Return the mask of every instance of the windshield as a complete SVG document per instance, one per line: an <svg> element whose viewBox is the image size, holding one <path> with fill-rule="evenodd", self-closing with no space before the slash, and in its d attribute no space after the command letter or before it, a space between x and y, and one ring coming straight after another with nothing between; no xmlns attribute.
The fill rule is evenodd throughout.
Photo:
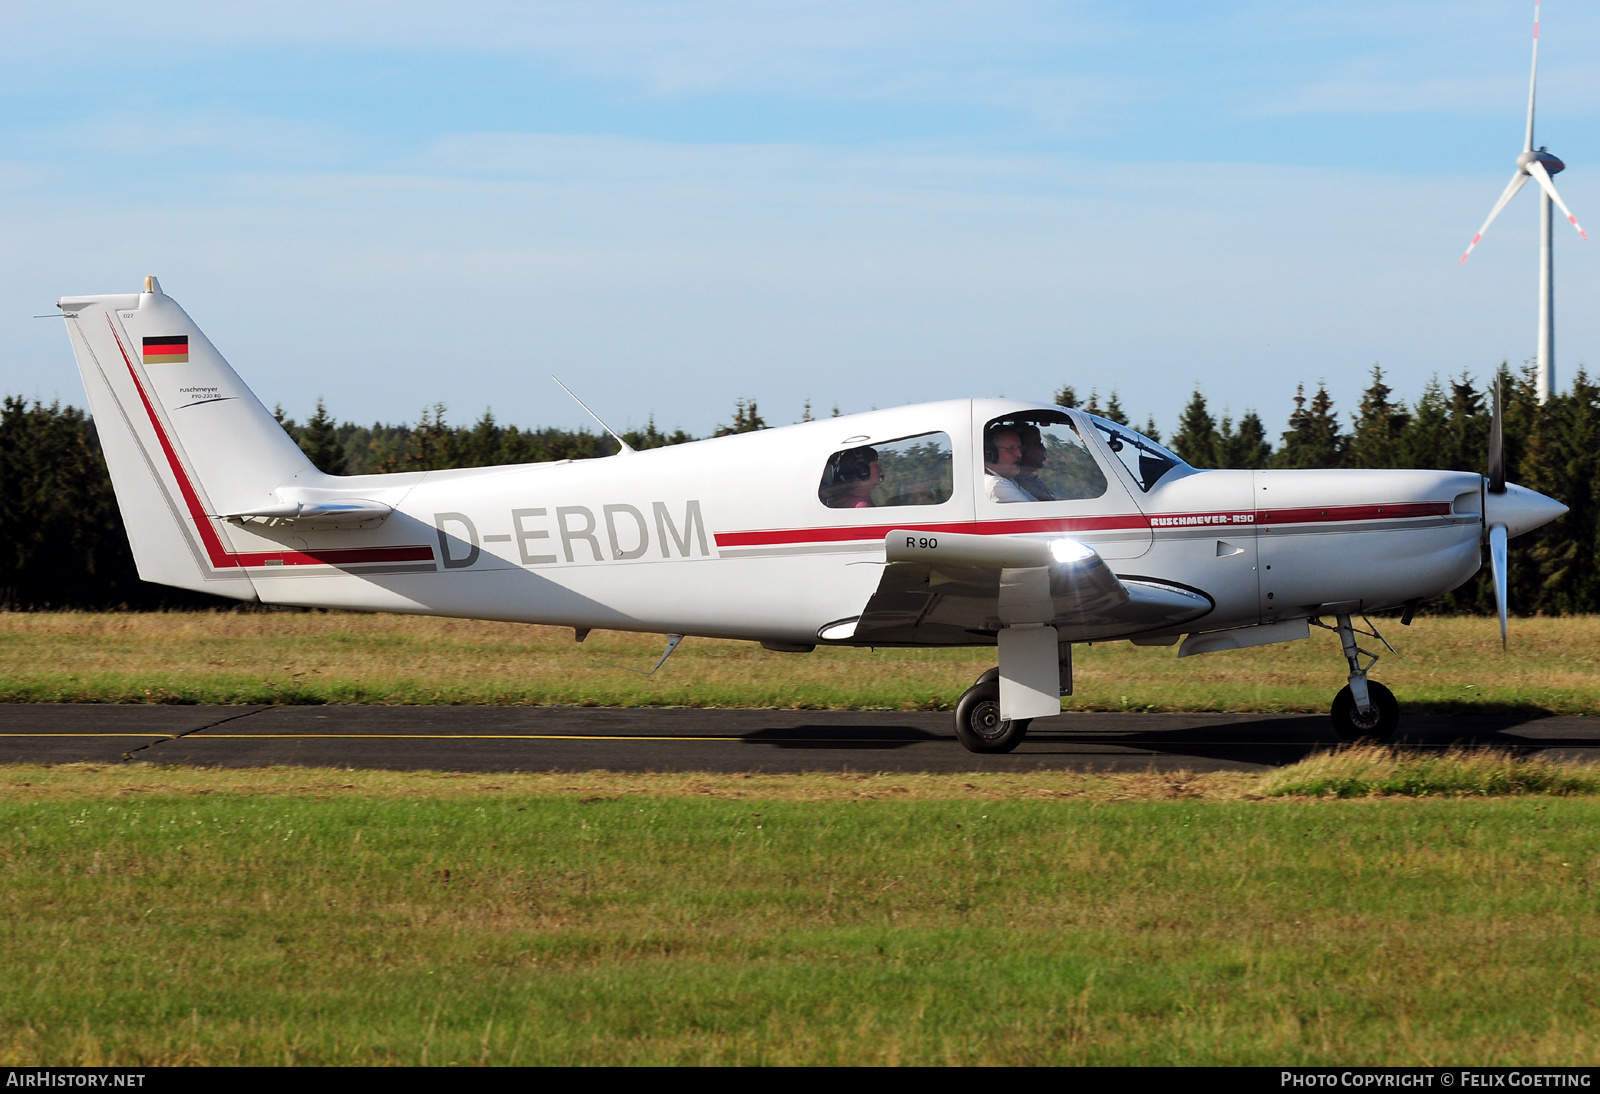
<svg viewBox="0 0 1600 1094"><path fill-rule="evenodd" d="M1180 458L1156 442L1128 427L1097 416L1089 415L1090 421L1100 431L1108 446L1119 458L1143 491L1147 492L1172 469L1187 466Z"/></svg>

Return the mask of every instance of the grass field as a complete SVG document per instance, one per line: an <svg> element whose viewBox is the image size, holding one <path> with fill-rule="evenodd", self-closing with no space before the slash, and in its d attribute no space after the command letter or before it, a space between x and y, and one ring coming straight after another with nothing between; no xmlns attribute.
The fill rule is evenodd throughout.
<svg viewBox="0 0 1600 1094"><path fill-rule="evenodd" d="M604 662L648 669L662 648L659 637L597 631L580 646L565 629L442 619L339 613L219 613L152 614L0 613L0 702L455 703L883 709L948 709L995 657L991 649L873 651L823 648L804 655L769 653L752 644L689 638L656 676L643 677ZM1399 655L1385 655L1374 675L1393 688L1408 711L1541 710L1557 713L1600 713L1600 617L1513 619L1511 648L1502 653L1493 619L1419 617L1410 628L1382 622ZM1311 640L1178 660L1173 648L1136 648L1125 642L1075 647L1076 694L1065 702L1069 710L1324 711L1343 682L1344 667L1334 635L1314 629Z"/></svg>
<svg viewBox="0 0 1600 1094"><path fill-rule="evenodd" d="M1480 756L1428 761L1369 750L1324 756L1269 775L657 776L611 774L480 776L274 769L243 771L81 766L0 768L0 1061L9 1064L431 1063L1594 1064L1600 1061L1600 801L1596 771ZM1302 790L1366 797L1307 799Z"/></svg>

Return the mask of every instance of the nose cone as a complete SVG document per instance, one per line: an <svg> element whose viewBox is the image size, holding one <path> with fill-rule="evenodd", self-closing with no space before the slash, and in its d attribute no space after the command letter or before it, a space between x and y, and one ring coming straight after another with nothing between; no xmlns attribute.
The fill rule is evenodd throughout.
<svg viewBox="0 0 1600 1094"><path fill-rule="evenodd" d="M1485 527L1501 524L1506 526L1508 538L1513 538L1536 529L1566 513L1568 507L1553 499L1518 485L1508 483L1504 494L1485 493Z"/></svg>

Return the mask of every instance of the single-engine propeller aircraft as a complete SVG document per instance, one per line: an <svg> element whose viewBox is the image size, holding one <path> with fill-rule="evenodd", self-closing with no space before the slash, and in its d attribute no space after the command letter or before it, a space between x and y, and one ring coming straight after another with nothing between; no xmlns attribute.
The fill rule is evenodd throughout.
<svg viewBox="0 0 1600 1094"><path fill-rule="evenodd" d="M1488 548L1505 635L1506 542L1565 513L1563 504L1504 480L1498 398L1487 474L1414 470L1199 471L1133 429L1082 411L1012 400L975 399L913 405L584 461L343 477L320 473L153 276L139 293L60 299L141 579L261 603L464 617L572 626L580 640L592 627L667 634L669 654L685 634L757 641L769 650L802 653L819 646L998 646L998 663L963 695L956 710L956 735L973 752L1013 750L1032 720L1061 714L1060 696L1071 693L1071 644L1115 639L1178 648L1179 657L1306 638L1315 624L1338 632L1349 674L1331 709L1341 737L1384 739L1396 730L1397 700L1367 674L1377 657L1357 644L1366 612L1418 605L1475 575Z"/></svg>

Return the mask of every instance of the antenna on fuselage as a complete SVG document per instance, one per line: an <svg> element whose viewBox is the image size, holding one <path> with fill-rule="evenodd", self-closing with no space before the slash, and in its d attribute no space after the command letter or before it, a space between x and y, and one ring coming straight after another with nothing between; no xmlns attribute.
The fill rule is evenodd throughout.
<svg viewBox="0 0 1600 1094"><path fill-rule="evenodd" d="M617 441L620 447L619 454L632 453L636 451L615 431L610 427L569 388L557 377L552 374L552 379L587 413L610 435Z"/></svg>
<svg viewBox="0 0 1600 1094"><path fill-rule="evenodd" d="M637 674L649 676L658 671L686 636L682 634L671 633L666 636L667 640L665 650L651 670L640 670L612 662L593 658L589 659L595 663L617 668Z"/></svg>

